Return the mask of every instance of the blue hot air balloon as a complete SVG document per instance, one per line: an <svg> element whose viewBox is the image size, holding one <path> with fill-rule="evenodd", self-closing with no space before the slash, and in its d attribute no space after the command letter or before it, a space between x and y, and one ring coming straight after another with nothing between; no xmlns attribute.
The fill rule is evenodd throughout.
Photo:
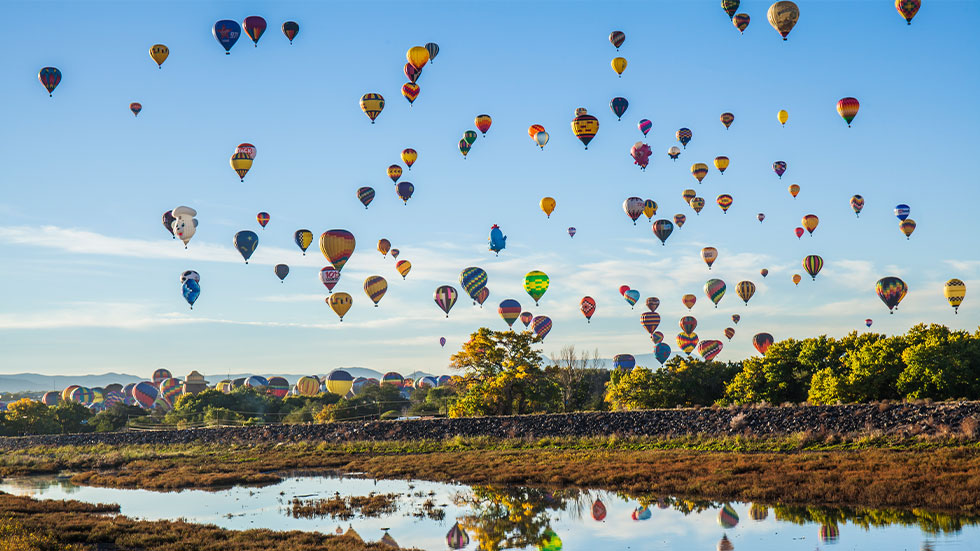
<svg viewBox="0 0 980 551"><path fill-rule="evenodd" d="M631 371L635 367L636 363L635 357L629 354L621 354L614 356L613 361L614 369L619 369L627 371Z"/></svg>
<svg viewBox="0 0 980 551"><path fill-rule="evenodd" d="M235 234L233 242L234 246L240 253L244 259L247 265L248 260L254 252L259 242L257 234L249 230L243 230Z"/></svg>
<svg viewBox="0 0 980 551"><path fill-rule="evenodd" d="M212 31L215 38L226 51L226 55L230 55L230 50L240 37L241 31L241 27L236 21L230 20L220 20L215 23Z"/></svg>
<svg viewBox="0 0 980 551"><path fill-rule="evenodd" d="M655 346L655 356L658 361L662 364L668 359L671 353L670 347L665 343L661 342Z"/></svg>
<svg viewBox="0 0 980 551"><path fill-rule="evenodd" d="M910 207L905 204L900 204L895 207L894 212L897 218L901 221L903 221L907 219L910 213Z"/></svg>
<svg viewBox="0 0 980 551"><path fill-rule="evenodd" d="M625 113L628 107L628 99L621 97L614 97L610 102L610 108L617 117L620 121L622 116Z"/></svg>
<svg viewBox="0 0 980 551"><path fill-rule="evenodd" d="M201 290L199 283L192 279L186 279L182 288L182 294L184 298L190 306L191 309L198 298L200 294Z"/></svg>
<svg viewBox="0 0 980 551"><path fill-rule="evenodd" d="M491 229L489 237L489 250L493 251L499 255L499 252L506 247L506 239L498 225L494 224Z"/></svg>

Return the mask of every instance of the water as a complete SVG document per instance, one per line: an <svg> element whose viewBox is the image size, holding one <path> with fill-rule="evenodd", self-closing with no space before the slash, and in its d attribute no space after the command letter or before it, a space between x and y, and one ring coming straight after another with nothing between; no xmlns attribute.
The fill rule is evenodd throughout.
<svg viewBox="0 0 980 551"><path fill-rule="evenodd" d="M188 490L164 493L152 491L75 486L63 478L41 477L3 480L0 491L46 499L71 499L93 503L117 503L125 516L151 520L178 518L235 530L255 528L333 532L351 527L367 541L379 540L386 531L401 546L432 550L447 550L446 534L458 520L471 540L463 549L633 550L708 550L724 548L723 535L737 551L846 550L980 550L980 519L895 511L800 508L766 508L764 520L753 520L749 504L731 503L730 510L721 515L724 504L667 499L651 499L646 509L638 499L603 491L555 490L512 487L468 486L416 481L376 480L303 475L264 487L239 487L218 491ZM363 496L373 493L398 495L395 512L376 517L355 516L348 520L325 518L296 518L289 513L293 497L328 498L339 492L341 496ZM600 498L608 513L603 521L594 521L591 505ZM733 510L739 519L734 527L724 528L719 520ZM436 505L434 518L427 515L423 506L430 498ZM551 530L562 543L552 538L547 545L538 546ZM761 507L751 511L761 518ZM834 542L834 526L839 533Z"/></svg>

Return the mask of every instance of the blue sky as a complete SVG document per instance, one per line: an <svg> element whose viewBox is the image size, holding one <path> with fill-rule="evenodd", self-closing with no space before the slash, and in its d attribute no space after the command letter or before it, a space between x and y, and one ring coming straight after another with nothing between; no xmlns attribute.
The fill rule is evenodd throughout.
<svg viewBox="0 0 980 551"><path fill-rule="evenodd" d="M784 43L766 21L767 2L741 2L753 21L741 37L715 0L703 2L571 3L371 3L204 2L158 3L13 3L0 48L17 54L0 57L0 146L5 158L0 199L0 252L7 265L0 288L0 371L68 374L114 371L149 375L153 369L317 373L350 364L383 370L445 372L449 355L480 325L504 330L495 306L507 297L555 321L543 348L549 354L568 344L611 355L653 351L638 315L617 293L623 283L661 300L662 330L673 349L684 293L694 293L700 339L720 339L734 312L743 317L718 359L739 359L754 353L750 336L766 330L778 339L863 330L869 316L878 332L896 333L922 321L973 330L980 320L972 295L980 286L980 257L969 243L976 230L969 207L980 200L971 159L976 156L980 77L973 69L980 47L978 3L931 0L908 27L889 2L800 2L801 20ZM342 324L325 303L317 271L327 263L314 244L304 258L291 241L298 228L351 230L359 242L336 290L351 292L355 303ZM482 310L461 299L447 320L431 299L435 287L458 282L460 269L476 265L488 270L491 296ZM644 218L634 227L621 207L633 195L658 201L660 218L683 212L689 221L661 247ZM209 32L214 21L262 14L270 24L256 49L245 36L227 57ZM406 49L432 41L442 49L420 78L421 94L412 107L400 96ZM200 227L186 252L159 224L162 211L181 205L197 208ZM404 207L384 172L405 146L417 149L421 157L405 178L416 185L415 196ZM874 282L887 274L904 278L911 290L895 316L874 295ZM652 120L652 165L642 173L629 157L640 117ZM494 124L463 161L455 145L478 113L491 113ZM598 136L585 151L568 126L578 106L600 119ZM239 142L255 143L258 158L242 184L227 163ZM551 287L536 309L522 289L523 274L536 268L550 274ZM181 298L177 275L188 268L201 272L202 295L192 312ZM374 246L387 237L414 266L405 282ZM942 283L953 276L965 280L969 293L957 317L942 297ZM247 266L230 244L242 228L258 232L260 246ZM374 126L360 111L357 100L365 92L381 92L388 104ZM816 281L790 282L805 255L822 254L826 264ZM360 287L371 273L387 277L390 291L374 309ZM732 159L724 176L713 169L699 186L688 167L719 155ZM47 65L60 67L64 80L50 99L35 77ZM692 128L695 137L675 163L665 153L679 127ZM701 289L709 277L723 278L730 288L716 311ZM857 96L862 107L850 130L835 112L836 101ZM906 241L891 210L907 202L919 227ZM508 247L498 258L486 249L492 223L508 234ZM680 198L683 188L694 188L709 203L698 217ZM792 231L809 212L822 220L814 235L797 240ZM534 122L546 126L552 141L540 152L525 133ZM733 293L736 281L755 281L758 293L746 307ZM599 305L590 325L578 311L579 299L588 293ZM172 52L160 71L146 53L157 42ZM301 31L291 47L278 28L285 19L299 22ZM378 195L367 211L356 200L355 189L373 185ZM630 99L621 123L607 105L615 95ZM541 196L556 197L558 207L549 220L537 207ZM698 255L709 244L721 255L710 272ZM618 54L606 37L615 28L628 36ZM608 66L617 54L630 60L621 79ZM859 220L847 203L856 192L867 200ZM735 197L726 215L713 202L721 192ZM282 285L271 270L278 262L293 269ZM781 180L770 169L775 159L790 164ZM717 117L727 110L737 118L727 132ZM259 210L273 217L263 232L254 219ZM791 114L785 129L775 119L779 108ZM785 189L794 182L803 188L795 201ZM133 100L144 106L137 119L127 109Z"/></svg>

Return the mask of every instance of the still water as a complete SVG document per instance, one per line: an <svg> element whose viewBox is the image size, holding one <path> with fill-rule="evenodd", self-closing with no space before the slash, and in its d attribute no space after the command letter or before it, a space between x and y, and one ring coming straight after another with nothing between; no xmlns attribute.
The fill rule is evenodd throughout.
<svg viewBox="0 0 980 551"><path fill-rule="evenodd" d="M150 520L179 519L237 530L255 528L314 531L332 533L352 528L366 541L380 540L386 534L400 546L432 550L451 550L446 536L458 521L466 537L455 534L466 550L526 549L567 550L734 550L741 551L840 550L980 550L980 519L934 515L922 512L764 506L741 503L711 503L668 498L639 498L603 491L555 490L515 487L469 486L416 481L384 480L319 476L296 476L266 487L239 487L218 491L187 490L165 493L148 491L77 486L60 477L9 479L0 482L0 491L46 499L72 499L86 502L119 504L123 515ZM311 500L374 494L395 494L393 506L375 516L355 515L346 519L323 516L306 519L291 512L292 499Z"/></svg>

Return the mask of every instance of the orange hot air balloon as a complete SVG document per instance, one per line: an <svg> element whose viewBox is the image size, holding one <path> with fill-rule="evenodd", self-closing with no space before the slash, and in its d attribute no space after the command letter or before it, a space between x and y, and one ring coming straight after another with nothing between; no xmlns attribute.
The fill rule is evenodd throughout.
<svg viewBox="0 0 980 551"><path fill-rule="evenodd" d="M528 135L533 141L538 132L544 132L545 128L539 124L534 124L528 127Z"/></svg>
<svg viewBox="0 0 980 551"><path fill-rule="evenodd" d="M692 294L687 294L682 297L682 304L690 311L696 302L696 296Z"/></svg>
<svg viewBox="0 0 980 551"><path fill-rule="evenodd" d="M802 225L809 233L812 236L813 231L816 229L819 223L819 218L815 215L809 214L802 217Z"/></svg>
<svg viewBox="0 0 980 551"><path fill-rule="evenodd" d="M802 278L799 274L795 274L792 276L792 280L795 285L797 285L801 282Z"/></svg>
<svg viewBox="0 0 980 551"><path fill-rule="evenodd" d="M383 254L383 257L386 257L391 248L391 242L387 239L381 238L378 243L377 250Z"/></svg>
<svg viewBox="0 0 980 551"><path fill-rule="evenodd" d="M490 128L492 123L492 119L490 115L484 114L480 114L475 119L475 125L485 138L486 133Z"/></svg>
<svg viewBox="0 0 980 551"><path fill-rule="evenodd" d="M792 195L794 199L796 198L800 190L800 186L796 184L791 184L788 189L790 194Z"/></svg>
<svg viewBox="0 0 980 551"><path fill-rule="evenodd" d="M837 104L837 110L839 114L845 121L848 125L849 128L853 120L856 116L860 107L860 103L856 98L850 97L844 97Z"/></svg>
<svg viewBox="0 0 980 551"><path fill-rule="evenodd" d="M701 251L701 258L707 265L710 271L713 264L718 256L718 252L716 248L712 247L704 247Z"/></svg>

